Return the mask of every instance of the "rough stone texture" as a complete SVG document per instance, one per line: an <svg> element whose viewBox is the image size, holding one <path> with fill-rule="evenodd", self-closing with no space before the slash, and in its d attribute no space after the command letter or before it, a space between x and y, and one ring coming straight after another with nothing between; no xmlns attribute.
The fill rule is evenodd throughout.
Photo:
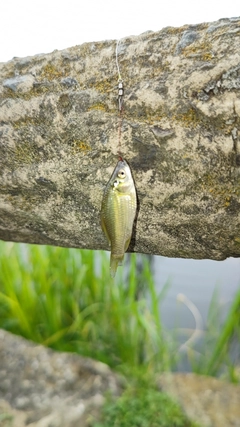
<svg viewBox="0 0 240 427"><path fill-rule="evenodd" d="M1 330L0 331L0 427L20 427L24 426L33 427L75 427L88 425L88 420L98 416L99 410L104 401L104 393L109 390L117 396L122 390L122 379L112 372L106 364L73 354L56 352Z"/></svg>
<svg viewBox="0 0 240 427"><path fill-rule="evenodd" d="M122 392L124 380L118 376L105 365L98 362L68 353L55 352L4 331L0 329L0 427L88 427L91 421L99 419L105 391L110 390L117 396ZM161 389L174 397L181 405L189 417L196 420L202 427L240 427L240 387L209 377L202 377L197 375L175 373L177 374L162 374L159 379L159 385Z"/></svg>
<svg viewBox="0 0 240 427"><path fill-rule="evenodd" d="M199 422L202 427L240 427L240 386L226 383L215 378L201 376L194 374L188 374L178 373L176 374L168 374L162 375L159 381L162 390L166 392L176 399L184 409L188 417Z"/></svg>
<svg viewBox="0 0 240 427"><path fill-rule="evenodd" d="M240 18L232 18L210 23L174 28L169 27L157 32L148 32L136 37L125 37L119 45L119 63L125 86L125 109L122 130L122 150L132 169L139 198L139 211L130 250L147 253L178 257L222 259L240 255L240 148L239 134L240 114ZM24 58L17 58L0 65L0 239L7 240L106 250L108 246L100 227L99 214L103 190L117 161L118 142L117 75L115 60L116 41L105 41L100 43L88 43L61 51Z"/></svg>

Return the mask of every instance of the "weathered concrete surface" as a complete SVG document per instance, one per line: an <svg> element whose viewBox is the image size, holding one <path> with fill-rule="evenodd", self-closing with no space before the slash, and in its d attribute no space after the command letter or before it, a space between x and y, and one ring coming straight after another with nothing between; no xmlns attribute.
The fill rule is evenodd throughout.
<svg viewBox="0 0 240 427"><path fill-rule="evenodd" d="M239 135L240 113L240 19L236 18L178 28L166 28L158 32L149 32L136 37L127 37L121 41L119 48L119 62L125 85L125 114L122 133L122 150L133 171L139 198L139 211L131 249L139 252L178 257L223 259L227 256L240 256L240 146ZM100 228L99 215L103 190L116 163L118 150L117 77L115 58L116 41L105 41L101 43L90 43L45 55L14 59L0 66L0 239L94 249L109 248Z"/></svg>
<svg viewBox="0 0 240 427"><path fill-rule="evenodd" d="M53 351L42 346L13 335L1 329L0 331L0 427L21 427L25 426L34 427L68 427L87 426L89 420L99 416L99 410L104 402L104 395L108 391L117 396L122 392L123 380L106 365L100 362L73 354Z"/></svg>
<svg viewBox="0 0 240 427"><path fill-rule="evenodd" d="M240 386L222 381L215 378L189 373L178 373L172 374L168 373L160 376L159 380L159 384L162 390L173 397L184 409L188 417L198 422L203 427L240 427L240 408L239 404L240 398Z"/></svg>
<svg viewBox="0 0 240 427"><path fill-rule="evenodd" d="M100 417L105 392L110 391L116 396L120 395L123 389L124 380L102 363L76 355L68 353L56 352L11 334L0 329L0 427L80 427L89 427L92 421ZM240 427L240 386L227 383L214 378L190 374L177 373L161 374L157 380L160 389L174 397L180 404L188 416L197 421L202 427Z"/></svg>

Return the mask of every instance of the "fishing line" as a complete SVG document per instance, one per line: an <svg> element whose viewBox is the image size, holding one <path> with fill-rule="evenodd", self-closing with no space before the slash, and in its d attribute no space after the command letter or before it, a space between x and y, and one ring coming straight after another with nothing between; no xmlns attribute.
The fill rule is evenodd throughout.
<svg viewBox="0 0 240 427"><path fill-rule="evenodd" d="M121 41L121 39L119 39L116 44L116 49L115 53L116 57L116 63L118 75L118 108L119 114L118 133L118 154L120 158L121 159L122 159L121 140L122 131L123 117L123 104L124 90L123 81L121 76L119 64L118 59L118 48Z"/></svg>
<svg viewBox="0 0 240 427"><path fill-rule="evenodd" d="M118 150L119 160L105 189L102 201L101 212L101 224L103 231L111 245L110 268L110 275L114 278L118 265L122 265L125 252L130 244L137 206L137 201L136 190L130 168L126 161L123 159L121 151L121 133L123 118L123 98L124 94L123 81L121 77L118 59L118 54L119 40L116 45L116 63L118 75L118 109L119 117L118 140Z"/></svg>
<svg viewBox="0 0 240 427"><path fill-rule="evenodd" d="M121 39L120 39L117 41L115 54L116 56L116 63L118 74L119 81L120 80L122 80L121 77L119 65L118 60L118 47L121 41Z"/></svg>

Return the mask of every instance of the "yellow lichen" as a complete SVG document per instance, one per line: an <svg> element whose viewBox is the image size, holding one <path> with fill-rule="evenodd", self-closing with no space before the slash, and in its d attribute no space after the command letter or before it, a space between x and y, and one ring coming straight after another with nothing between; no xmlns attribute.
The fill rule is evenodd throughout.
<svg viewBox="0 0 240 427"><path fill-rule="evenodd" d="M213 60L214 56L211 51L212 47L210 41L206 40L204 41L197 41L194 43L185 47L182 52L187 57L191 57L192 55L196 55L200 58L199 59L204 61L208 61Z"/></svg>
<svg viewBox="0 0 240 427"><path fill-rule="evenodd" d="M240 184L236 182L236 183L228 181L223 182L219 181L219 177L211 174L205 174L201 179L201 191L204 192L210 193L213 198L219 202L221 207L228 208L230 205L233 197L240 197Z"/></svg>
<svg viewBox="0 0 240 427"><path fill-rule="evenodd" d="M214 56L213 55L211 52L207 52L202 55L202 59L205 61L209 61L213 59Z"/></svg>
<svg viewBox="0 0 240 427"><path fill-rule="evenodd" d="M64 74L62 69L59 70L56 66L50 63L49 63L43 67L41 71L40 78L50 80L50 81L58 78L62 78Z"/></svg>
<svg viewBox="0 0 240 427"><path fill-rule="evenodd" d="M78 152L80 151L84 153L90 150L91 150L91 146L85 142L81 140L74 140L71 145L74 152Z"/></svg>
<svg viewBox="0 0 240 427"><path fill-rule="evenodd" d="M177 34L181 33L187 29L188 29L188 25L185 25L181 27L167 27L166 29L167 33L172 34Z"/></svg>
<svg viewBox="0 0 240 427"><path fill-rule="evenodd" d="M93 88L102 93L111 92L113 89L113 82L110 81L110 79L104 79L106 80L101 80L94 82L89 83L89 87L92 88Z"/></svg>
<svg viewBox="0 0 240 427"><path fill-rule="evenodd" d="M193 108L189 108L185 113L182 113L174 115L173 118L174 120L182 122L186 127L190 126L192 127L197 125L199 121L199 119L197 116L196 112Z"/></svg>
<svg viewBox="0 0 240 427"><path fill-rule="evenodd" d="M87 111L95 110L104 111L104 113L107 109L105 105L101 103L96 103L98 104L94 104L89 107Z"/></svg>

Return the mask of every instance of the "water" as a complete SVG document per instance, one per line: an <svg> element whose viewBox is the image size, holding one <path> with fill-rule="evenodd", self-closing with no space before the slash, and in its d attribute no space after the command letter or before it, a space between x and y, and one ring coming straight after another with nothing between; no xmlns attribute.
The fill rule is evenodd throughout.
<svg viewBox="0 0 240 427"><path fill-rule="evenodd" d="M177 353L183 355L178 360L175 369L179 371L191 371L192 367L187 355L189 347L189 342L185 345L186 341L191 338L191 346L200 354L203 349L203 339L206 328L206 323L211 301L215 292L217 291L218 297L217 302L222 321L227 314L235 295L240 286L240 259L230 258L224 261L177 259L155 256L153 266L156 288L158 293L162 290L168 281L167 292L160 305L160 310L162 322L166 329L175 331L174 338L177 348ZM187 304L178 301L178 294L183 294ZM232 350L231 357L235 358L233 352ZM219 332L221 326L219 323Z"/></svg>
<svg viewBox="0 0 240 427"><path fill-rule="evenodd" d="M223 311L227 312L237 290L240 286L240 259L230 258L222 261L182 259L168 258L157 256L154 257L153 269L157 291L161 291L166 282L169 281L169 287L160 309L163 323L168 328L172 328L176 326L176 322L179 328L195 328L194 318L189 310L185 305L177 301L177 297L179 293L184 294L197 308L201 315L204 324L205 324L211 300L215 289L219 290L220 303Z"/></svg>
<svg viewBox="0 0 240 427"><path fill-rule="evenodd" d="M237 291L240 287L240 258L229 258L223 261L185 259L175 258L169 258L158 256L150 256L150 260L155 281L156 290L159 295L167 283L167 289L161 302L159 308L163 325L168 330L172 330L177 331L175 338L178 344L178 349L188 339L197 328L200 332L194 340L194 348L200 350L205 329L210 306L214 294L217 290L217 307L221 315L221 320L223 321L228 312ZM187 300L187 304L178 301L178 294L183 294ZM185 361L179 368L179 370L190 370ZM125 267L129 262L129 258L127 253L125 256ZM142 261L139 257L140 265ZM198 323L196 326L196 316ZM219 332L221 326L219 322ZM194 311L194 318L192 311ZM187 307L190 306L191 310Z"/></svg>

